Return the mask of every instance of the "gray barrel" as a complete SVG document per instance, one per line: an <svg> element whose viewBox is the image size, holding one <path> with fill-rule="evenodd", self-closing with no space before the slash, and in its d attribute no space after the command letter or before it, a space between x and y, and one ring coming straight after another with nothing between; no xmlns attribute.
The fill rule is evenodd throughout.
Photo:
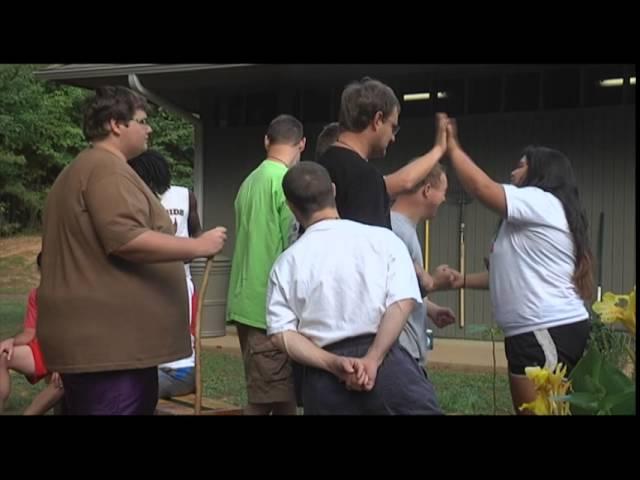
<svg viewBox="0 0 640 480"><path fill-rule="evenodd" d="M201 338L212 337L218 337L226 335L226 310L227 296L231 265L231 259L221 255L214 258L213 264L210 272L210 276L207 288L207 292L202 292L201 287L206 263L206 259L197 259L191 263L191 272L194 284L199 295L205 295L201 320L202 324L201 333Z"/></svg>

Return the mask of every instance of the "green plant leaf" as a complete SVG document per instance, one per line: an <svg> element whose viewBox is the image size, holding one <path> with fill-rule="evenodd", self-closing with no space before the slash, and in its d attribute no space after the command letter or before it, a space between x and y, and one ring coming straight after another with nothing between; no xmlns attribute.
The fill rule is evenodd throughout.
<svg viewBox="0 0 640 480"><path fill-rule="evenodd" d="M601 401L601 407L609 411L613 415L636 415L636 392L635 385L632 385L626 390L620 393L613 395L607 395L607 397Z"/></svg>
<svg viewBox="0 0 640 480"><path fill-rule="evenodd" d="M596 348L590 348L573 369L569 376L574 392L585 392L596 393L599 389L599 373L603 359L601 354Z"/></svg>
<svg viewBox="0 0 640 480"><path fill-rule="evenodd" d="M593 415L598 412L601 399L601 396L593 393L583 392L579 392L577 393L573 393L568 396L568 400L571 405L571 410L573 415Z"/></svg>
<svg viewBox="0 0 640 480"><path fill-rule="evenodd" d="M613 365L605 359L603 360L600 371L599 383L609 395L614 395L625 392L634 385L633 381L624 374L620 369Z"/></svg>

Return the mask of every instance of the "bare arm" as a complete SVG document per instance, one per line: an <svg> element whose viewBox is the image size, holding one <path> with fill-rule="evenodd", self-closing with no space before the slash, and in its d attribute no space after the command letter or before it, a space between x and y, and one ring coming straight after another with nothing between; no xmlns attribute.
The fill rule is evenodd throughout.
<svg viewBox="0 0 640 480"><path fill-rule="evenodd" d="M202 234L202 229L200 220L198 215L197 206L197 200L193 192L189 191L189 207L188 226L189 236L195 238L196 238Z"/></svg>
<svg viewBox="0 0 640 480"><path fill-rule="evenodd" d="M458 271L444 264L436 268L434 278L446 277L448 280L441 283L442 287L440 290L445 290L465 288L478 289L489 289L489 275L488 271L467 274L463 275Z"/></svg>
<svg viewBox="0 0 640 480"><path fill-rule="evenodd" d="M27 345L35 336L35 329L31 328L25 328L24 331L18 334L14 337L8 338L0 342L0 356L5 355L7 360L11 360L13 353L14 347L18 346Z"/></svg>
<svg viewBox="0 0 640 480"><path fill-rule="evenodd" d="M282 351L287 353L292 359L299 363L332 372L335 355L319 347L306 337L298 332L289 330L274 335L271 337L276 346Z"/></svg>
<svg viewBox="0 0 640 480"><path fill-rule="evenodd" d="M197 238L183 238L152 231L146 231L113 252L113 254L129 261L140 263L154 263L174 261L185 261L200 257L210 257L222 250L226 236L226 228L218 227L204 233Z"/></svg>
<svg viewBox="0 0 640 480"><path fill-rule="evenodd" d="M14 338L14 346L26 345L30 343L36 336L36 330L32 328L25 328L22 332L18 333Z"/></svg>
<svg viewBox="0 0 640 480"><path fill-rule="evenodd" d="M436 139L433 148L428 152L396 171L384 177L388 194L392 199L401 193L410 190L422 180L423 180L446 151L446 128L448 120L446 114L438 113L436 116Z"/></svg>
<svg viewBox="0 0 640 480"><path fill-rule="evenodd" d="M406 322L416 303L414 299L405 299L396 302L389 306L382 318L375 338L373 343L367 352L366 357L376 362L378 367L381 364L392 345L397 339L405 326Z"/></svg>
<svg viewBox="0 0 640 480"><path fill-rule="evenodd" d="M505 218L507 213L506 196L502 185L492 180L483 170L478 167L464 151L461 147L458 138L457 126L455 120L451 119L447 127L447 151L452 164L463 187L469 194L476 198L487 207Z"/></svg>
<svg viewBox="0 0 640 480"><path fill-rule="evenodd" d="M397 340L405 325L408 318L416 303L414 299L405 299L393 303L386 311L381 321L374 340L367 353L361 360L365 374L357 374L363 389L369 391L374 388L378 369L382 363L393 343Z"/></svg>
<svg viewBox="0 0 640 480"><path fill-rule="evenodd" d="M416 274L418 278L420 289L421 287L421 293L424 297L428 293L434 290L435 280L429 273L425 271L419 263L414 263Z"/></svg>
<svg viewBox="0 0 640 480"><path fill-rule="evenodd" d="M319 347L306 337L298 332L290 330L276 334L271 337L275 345L281 350L285 352L295 361L302 364L331 372L343 381L347 381L352 374L357 373L362 379L364 370L358 360L345 357L341 357L331 353Z"/></svg>
<svg viewBox="0 0 640 480"><path fill-rule="evenodd" d="M485 271L476 273L466 274L464 280L464 284L465 288L489 290L489 273Z"/></svg>

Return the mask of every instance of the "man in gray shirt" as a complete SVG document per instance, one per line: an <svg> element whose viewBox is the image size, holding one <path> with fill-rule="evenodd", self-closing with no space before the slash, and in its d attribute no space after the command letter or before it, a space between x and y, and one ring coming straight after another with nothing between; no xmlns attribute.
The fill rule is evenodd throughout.
<svg viewBox="0 0 640 480"><path fill-rule="evenodd" d="M422 221L429 220L434 218L440 205L445 199L448 184L446 175L439 162L420 183L411 190L398 196L391 210L391 222L393 231L406 245L415 266L422 293L424 294L441 289L449 288L450 278L442 269L438 269L434 278L422 269L423 261L423 256L416 229L417 224ZM420 365L424 365L427 346L427 314L435 325L442 328L455 322L455 317L452 310L427 300L425 295L424 303L416 305L399 339L400 343L416 360Z"/></svg>

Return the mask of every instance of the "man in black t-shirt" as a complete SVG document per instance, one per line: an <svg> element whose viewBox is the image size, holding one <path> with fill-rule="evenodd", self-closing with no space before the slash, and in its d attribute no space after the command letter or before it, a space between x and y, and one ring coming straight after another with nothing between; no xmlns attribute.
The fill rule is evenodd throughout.
<svg viewBox="0 0 640 480"><path fill-rule="evenodd" d="M435 145L431 150L394 173L384 176L368 160L372 158L384 158L389 144L394 142L399 129L398 121L400 110L400 104L392 89L381 82L365 77L360 81L349 84L342 93L339 118L340 132L337 140L317 161L328 170L336 189L336 203L340 217L371 225L391 228L390 217L390 202L398 194L411 189L423 179L440 159L446 150L446 131L447 115L437 113L437 129Z"/></svg>

